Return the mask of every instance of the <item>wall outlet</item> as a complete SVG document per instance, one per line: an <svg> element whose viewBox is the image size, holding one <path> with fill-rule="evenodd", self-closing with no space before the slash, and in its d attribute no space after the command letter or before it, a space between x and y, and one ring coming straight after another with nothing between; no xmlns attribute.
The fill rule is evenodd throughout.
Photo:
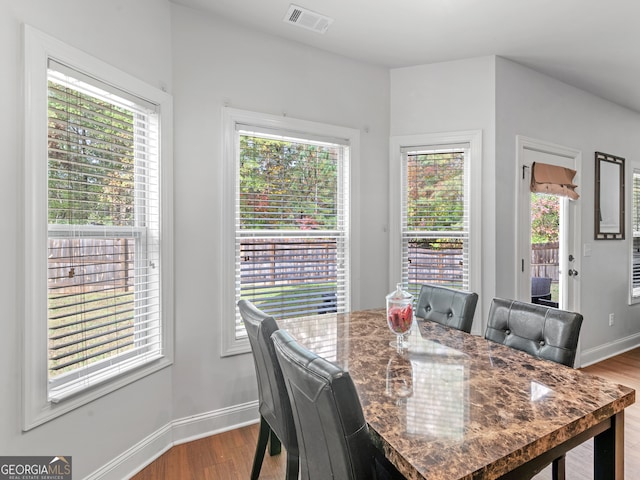
<svg viewBox="0 0 640 480"><path fill-rule="evenodd" d="M613 326L614 324L614 313L610 313L609 316L609 326Z"/></svg>

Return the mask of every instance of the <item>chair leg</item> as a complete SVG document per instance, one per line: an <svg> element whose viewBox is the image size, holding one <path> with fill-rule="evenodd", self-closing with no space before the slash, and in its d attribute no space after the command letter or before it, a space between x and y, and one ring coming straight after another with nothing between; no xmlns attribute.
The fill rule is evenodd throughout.
<svg viewBox="0 0 640 480"><path fill-rule="evenodd" d="M281 442L273 430L271 430L270 433L270 437L269 446L270 444L269 452L271 456L276 455L281 453Z"/></svg>
<svg viewBox="0 0 640 480"><path fill-rule="evenodd" d="M299 470L299 458L297 454L293 454L287 451L287 456L286 475L285 480L298 480Z"/></svg>
<svg viewBox="0 0 640 480"><path fill-rule="evenodd" d="M565 480L565 462L566 456L562 454L562 456L554 460L552 464L552 476L553 480Z"/></svg>
<svg viewBox="0 0 640 480"><path fill-rule="evenodd" d="M251 480L257 480L259 476L267 444L272 431L269 425L261 415L259 434L251 474Z"/></svg>

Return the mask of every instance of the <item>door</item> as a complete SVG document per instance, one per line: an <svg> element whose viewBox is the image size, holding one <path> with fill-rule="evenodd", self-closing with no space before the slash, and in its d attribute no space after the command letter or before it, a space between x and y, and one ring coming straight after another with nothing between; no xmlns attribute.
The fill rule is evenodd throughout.
<svg viewBox="0 0 640 480"><path fill-rule="evenodd" d="M562 309L575 311L579 309L580 249L581 242L579 222L581 201L550 195L534 195L530 192L531 166L534 162L543 163L570 168L577 171L574 181L580 193L580 169L581 153L576 150L542 141L518 136L517 141L518 170L517 245L517 271L516 278L517 298L522 301L540 303L550 302ZM537 289L550 279L551 285L550 290L551 298Z"/></svg>

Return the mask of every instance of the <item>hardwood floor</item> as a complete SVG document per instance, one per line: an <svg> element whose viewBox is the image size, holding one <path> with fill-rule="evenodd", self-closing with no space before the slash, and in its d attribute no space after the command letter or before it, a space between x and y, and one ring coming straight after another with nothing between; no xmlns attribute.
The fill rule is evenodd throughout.
<svg viewBox="0 0 640 480"><path fill-rule="evenodd" d="M258 423L249 426L175 446L161 456L133 477L132 480L226 480L249 479L259 427ZM260 479L271 480L282 480L285 476L285 468L286 454L284 450L281 454L271 457L267 454L264 459L261 471Z"/></svg>
<svg viewBox="0 0 640 480"><path fill-rule="evenodd" d="M226 480L249 479L258 431L258 424L256 424L173 447L130 480ZM586 368L584 371L630 387L640 393L640 347ZM640 397L637 402L625 410L625 478L632 480L640 477ZM592 471L593 453L593 442L589 441L571 451L566 458L567 480L594 480ZM266 454L259 479L268 480L284 479L286 455L283 450L282 454L272 457ZM536 480L551 480L551 471L550 467L533 478Z"/></svg>

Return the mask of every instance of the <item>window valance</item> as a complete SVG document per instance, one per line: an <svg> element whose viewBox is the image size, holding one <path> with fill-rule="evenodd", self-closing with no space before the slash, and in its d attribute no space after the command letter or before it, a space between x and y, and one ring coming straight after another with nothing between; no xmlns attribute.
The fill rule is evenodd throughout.
<svg viewBox="0 0 640 480"><path fill-rule="evenodd" d="M579 199L579 195L575 190L577 186L573 181L576 171L569 168L534 162L531 167L531 183L530 188L531 192L543 193L567 197L573 200Z"/></svg>

